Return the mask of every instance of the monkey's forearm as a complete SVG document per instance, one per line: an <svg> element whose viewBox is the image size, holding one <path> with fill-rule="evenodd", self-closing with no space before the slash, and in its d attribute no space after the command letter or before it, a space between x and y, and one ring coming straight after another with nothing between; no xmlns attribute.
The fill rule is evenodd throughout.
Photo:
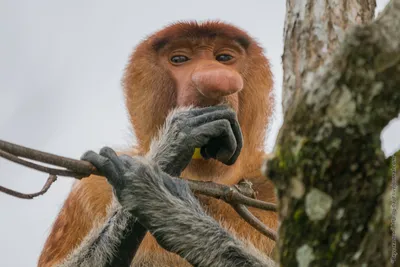
<svg viewBox="0 0 400 267"><path fill-rule="evenodd" d="M171 114L167 119L163 127L160 131L158 137L153 139L150 148L149 152L145 156L148 160L159 166L160 169L165 172L174 177L178 177L189 162L191 158L190 152L187 156L183 155L186 149L189 144L182 144L181 140L178 139L180 129L176 127L172 127L171 119ZM181 149L183 145L185 149Z"/></svg>
<svg viewBox="0 0 400 267"><path fill-rule="evenodd" d="M65 266L106 266L103 262L110 263L112 253L116 252L121 242L121 238L128 223L127 217L132 213L137 217L141 225L148 229L164 249L176 253L196 267L206 267L210 266L221 267L249 267L274 266L273 262L247 246L223 228L211 217L206 214L188 186L187 182L178 178L174 178L162 171L160 167L147 159L140 157L117 156L114 151L109 148L103 148L98 156L93 152L86 154L86 158L90 160L98 170L106 174L108 180L113 186L115 195L123 208L121 212L121 222L118 221L119 215L109 222L109 226L97 231L94 235L97 238L89 238L83 245L83 253L76 252L81 257L74 264ZM103 257L100 262L96 257ZM80 264L83 260L87 265ZM125 211L129 211L126 216ZM111 247L107 250L107 245Z"/></svg>
<svg viewBox="0 0 400 267"><path fill-rule="evenodd" d="M115 202L109 213L110 215L104 224L103 224L98 227L94 227L82 242L79 247L75 249L59 267L69 267L76 266L83 267L96 266L105 267L112 266L129 267L140 244L137 240L142 240L146 232L146 231L132 214L124 209Z"/></svg>
<svg viewBox="0 0 400 267"><path fill-rule="evenodd" d="M224 267L228 266L233 267L256 267L275 266L273 261L262 255L257 251L236 238L230 233L219 225L219 223L205 213L200 204L190 191L188 187L178 185L180 194L178 197L173 197L168 193L171 192L170 183L159 184L168 179L160 179L164 174L159 173L155 168L155 175L150 175L141 181L145 183L136 183L136 187L135 194L140 194L141 201L141 209L137 210L138 218L152 234L163 248L169 251L176 253L186 260L194 266L199 267L213 266L218 267ZM164 190L165 186L170 190ZM176 181L172 184L176 185Z"/></svg>
<svg viewBox="0 0 400 267"><path fill-rule="evenodd" d="M186 205L182 205L178 204L173 207L165 207L165 214L158 214L165 219L160 219L151 226L151 231L157 240L162 240L160 243L163 247L178 254L194 266L199 267L213 266L218 267L223 267L227 266L236 267L250 267L273 266L273 262L253 251L239 240L235 238L210 217L205 214Z"/></svg>
<svg viewBox="0 0 400 267"><path fill-rule="evenodd" d="M106 266L112 267L117 266L121 267L126 266L126 267L131 266L132 261L139 247L147 232L147 229L142 226L136 218L131 216L128 223L128 226L122 234L122 237L121 241L115 250L116 252L113 257L112 261Z"/></svg>
<svg viewBox="0 0 400 267"><path fill-rule="evenodd" d="M151 226L151 231L154 236L159 242L161 246L170 251L176 253L186 260L195 267L206 267L210 266L221 267L259 267L274 266L273 262L247 246L239 240L234 237L224 229L215 221L205 214L194 211L191 208L184 205L176 205L175 208L168 207L166 214L158 214L165 219L160 219ZM154 217L154 214L149 215Z"/></svg>

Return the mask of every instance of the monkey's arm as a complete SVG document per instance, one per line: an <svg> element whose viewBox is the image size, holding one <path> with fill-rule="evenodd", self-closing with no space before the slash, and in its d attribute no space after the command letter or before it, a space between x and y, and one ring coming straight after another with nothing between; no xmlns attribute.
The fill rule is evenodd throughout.
<svg viewBox="0 0 400 267"><path fill-rule="evenodd" d="M89 177L76 182L52 226L52 228L41 253L38 263L38 267L52 267L59 263L64 259L77 247L93 228L107 220L107 208L112 201L112 188L104 177L93 175Z"/></svg>
<svg viewBox="0 0 400 267"><path fill-rule="evenodd" d="M220 266L243 267L274 266L273 261L263 256L254 249L247 246L224 229L211 217L206 214L184 180L172 177L161 171L159 167L147 159L140 157L117 156L111 149L107 148L101 150L101 156L93 152L87 153L86 158L107 176L108 181L112 184L116 195L122 205L136 216L142 225L148 229L164 249L176 253L196 267Z"/></svg>
<svg viewBox="0 0 400 267"><path fill-rule="evenodd" d="M218 106L205 108L182 108L170 113L158 139L153 142L152 147L147 156L152 162L160 165L161 170L174 175L179 175L190 161L195 147L201 147L203 156L216 158L227 164L233 164L240 152L242 145L242 137L235 113L225 106ZM103 225L92 226L90 232L79 246L69 255L68 259L63 261L65 266L91 266L89 258L99 266L107 266L104 264L114 264L111 266L128 266L141 240L145 233L145 229L135 221L131 214L116 210L114 206ZM55 227L59 223L71 220L70 216L82 208L84 213L87 205L91 210L98 207L93 207L91 201L80 201L82 197L78 196L70 196L67 202L72 202L76 207L69 211L62 210L69 214L64 217L59 216L40 258L39 266L49 266L48 262L55 262L65 257L65 254L73 249L72 244L54 240L54 236L61 232L63 236L70 236L75 237L72 243L77 244L84 234L79 223L87 224L95 218L85 218L72 222L75 226L64 227L61 231ZM92 189L97 185L92 185L84 189L83 195L91 194ZM98 192L99 196L93 195L92 200L102 199L106 192ZM55 259L50 256L53 251L58 252ZM102 258L104 265L97 264ZM103 247L102 244L109 244L109 247ZM79 182L85 184L85 181Z"/></svg>
<svg viewBox="0 0 400 267"><path fill-rule="evenodd" d="M140 240L144 237L146 230L129 211L123 209L117 201L113 199L113 203L109 209L109 216L105 223L93 228L78 247L58 266L61 267L84 266L130 266L133 256L138 248L140 242L135 242L135 240ZM132 231L134 229L137 231Z"/></svg>
<svg viewBox="0 0 400 267"><path fill-rule="evenodd" d="M120 204L124 202L124 196L117 195L113 186L113 198L110 206L108 210L105 222L101 222L93 226L91 230L77 247L66 257L61 262L57 267L71 267L76 266L87 267L92 266L109 267L117 266L126 267L130 266L133 258L139 246L141 241L148 230L142 226L137 219L129 210ZM105 166L110 162L105 157L101 163L96 162ZM122 176L124 170L120 169L117 173L112 174ZM81 158L85 160L86 154L90 154L95 152L88 152ZM115 200L115 195L120 198Z"/></svg>

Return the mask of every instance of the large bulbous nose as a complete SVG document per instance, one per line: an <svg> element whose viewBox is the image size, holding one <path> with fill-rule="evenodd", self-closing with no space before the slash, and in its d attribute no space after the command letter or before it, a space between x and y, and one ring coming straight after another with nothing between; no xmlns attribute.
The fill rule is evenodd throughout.
<svg viewBox="0 0 400 267"><path fill-rule="evenodd" d="M241 76L237 71L219 63L213 63L206 65L200 65L193 71L191 79L194 85L199 92L206 97L215 99L218 98L236 93L243 89L243 80Z"/></svg>

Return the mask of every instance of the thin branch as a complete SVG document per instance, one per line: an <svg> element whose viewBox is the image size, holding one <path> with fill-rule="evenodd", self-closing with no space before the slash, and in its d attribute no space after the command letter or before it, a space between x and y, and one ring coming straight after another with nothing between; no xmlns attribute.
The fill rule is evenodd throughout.
<svg viewBox="0 0 400 267"><path fill-rule="evenodd" d="M78 177L83 177L70 170L57 169L44 166L25 160L18 157L12 154L7 152L0 149L0 157L2 157L13 162L39 171L53 175L64 176L69 177L73 177L77 178Z"/></svg>
<svg viewBox="0 0 400 267"><path fill-rule="evenodd" d="M75 176L65 175L66 176L78 178L79 177L85 177L91 175L91 174L100 175L96 168L88 162L69 158L56 155L52 154L29 148L8 142L0 140L0 149L9 153L13 154L14 156L21 157L49 164L66 168L73 172ZM61 173L56 175L62 175Z"/></svg>
<svg viewBox="0 0 400 267"><path fill-rule="evenodd" d="M245 195L254 195L254 191L252 189L246 188L245 191L243 190L244 186L240 185L233 187L221 184L210 182L206 182L190 180L187 179L189 186L193 192L219 199L221 199L229 204L242 204L263 210L270 211L276 211L276 204L268 202L266 202L251 198ZM236 188L237 186L240 190Z"/></svg>
<svg viewBox="0 0 400 267"><path fill-rule="evenodd" d="M27 199L32 199L37 196L45 194L51 186L57 179L57 176L51 174L48 178L44 186L43 187L39 192L30 194L26 194L19 192L0 186L0 191L7 194L18 198Z"/></svg>
<svg viewBox="0 0 400 267"><path fill-rule="evenodd" d="M88 162L80 160L76 160L40 151L15 144L1 140L0 141L0 156L11 161L42 172L59 176L72 177L79 179L86 177L92 174L101 176L102 174L98 172L94 166ZM273 203L264 202L250 197L255 195L254 190L245 183L241 183L233 187L221 184L210 182L196 181L187 179L190 189L197 193L223 200L230 204L233 203L238 203L269 211L276 211L276 205ZM21 157L62 167L68 168L69 170L52 168L40 165L20 158ZM228 198L227 191L230 194Z"/></svg>
<svg viewBox="0 0 400 267"><path fill-rule="evenodd" d="M269 238L275 241L277 240L277 234L276 232L265 225L247 209L245 205L241 204L231 204L231 205L235 210L246 222L252 226L257 230Z"/></svg>
<svg viewBox="0 0 400 267"><path fill-rule="evenodd" d="M1 140L0 141L0 156L8 160L39 171L47 173L51 175L43 188L40 192L33 194L23 194L4 187L0 187L0 191L13 196L26 199L30 199L34 197L45 193L55 180L56 175L81 179L92 174L102 176L93 165L88 162L59 156L25 147ZM209 182L205 182L186 179L190 187L193 192L222 200L231 205L238 213L245 220L256 229L271 239L276 240L276 233L267 227L250 212L244 205L268 211L276 211L276 205L273 203L264 202L253 198L255 193L250 184L246 182L239 183L238 185L231 186ZM57 169L37 164L25 159L32 160L64 168L66 169Z"/></svg>

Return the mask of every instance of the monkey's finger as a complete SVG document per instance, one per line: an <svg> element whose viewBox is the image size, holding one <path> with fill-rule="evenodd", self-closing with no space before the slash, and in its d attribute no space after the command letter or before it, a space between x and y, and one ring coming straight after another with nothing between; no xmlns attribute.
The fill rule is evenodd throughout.
<svg viewBox="0 0 400 267"><path fill-rule="evenodd" d="M122 161L124 165L125 168L129 168L134 164L134 160L133 157L125 154L120 155L119 157Z"/></svg>
<svg viewBox="0 0 400 267"><path fill-rule="evenodd" d="M218 139L211 139L207 145L202 147L200 151L201 155L204 159L216 158L217 151L220 145L218 145Z"/></svg>
<svg viewBox="0 0 400 267"><path fill-rule="evenodd" d="M197 127L210 122L218 120L225 119L232 123L237 120L237 117L235 112L232 108L224 107L226 108L214 110L213 112L205 113L204 112L200 114L200 115L193 118L188 121L188 125L192 127ZM219 107L221 106L217 106L215 107Z"/></svg>
<svg viewBox="0 0 400 267"><path fill-rule="evenodd" d="M236 139L233 133L232 129L228 120L223 119L221 120L213 121L193 129L191 133L194 139L196 147L201 147L205 146L207 148L203 152L205 151L208 155L205 156L215 158L220 161L224 163L228 162L230 158L234 155L237 146ZM219 140L219 142L214 142L216 141L210 143L211 140Z"/></svg>
<svg viewBox="0 0 400 267"><path fill-rule="evenodd" d="M95 166L100 173L104 174L101 168L98 167L100 167L104 164L103 163L106 159L100 155L95 152L91 150L89 150L82 155L80 159L86 161L90 162L91 164Z"/></svg>
<svg viewBox="0 0 400 267"><path fill-rule="evenodd" d="M99 154L102 156L107 158L111 161L115 168L117 172L121 175L125 172L125 166L124 162L123 162L112 148L108 147L104 147L100 150Z"/></svg>
<svg viewBox="0 0 400 267"><path fill-rule="evenodd" d="M203 124L213 121L217 120L224 119L228 120L231 124L232 129L235 137L236 138L237 146L238 147L237 151L233 160L233 163L237 158L240 152L243 145L243 139L239 123L238 121L236 112L232 109L231 108L227 108L227 106L218 106L221 107L225 107L225 109L219 110L217 110L214 112L206 114L203 114L190 120L188 124L192 127L197 127Z"/></svg>
<svg viewBox="0 0 400 267"><path fill-rule="evenodd" d="M234 134L230 135L223 135L217 138L215 138L211 139L209 143L206 145L205 150L209 155L213 155L212 157L218 160L227 165L230 161L230 159L234 156L236 149L236 141L233 135Z"/></svg>
<svg viewBox="0 0 400 267"><path fill-rule="evenodd" d="M233 123L231 123L232 130L236 140L236 148L235 152L231 158L224 164L228 165L231 165L235 163L240 154L241 150L243 146L243 137L241 129L239 124L237 120Z"/></svg>
<svg viewBox="0 0 400 267"><path fill-rule="evenodd" d="M196 107L189 110L189 113L193 116L198 116L214 112L219 111L230 109L230 107L226 105L217 105L213 106L201 107Z"/></svg>
<svg viewBox="0 0 400 267"><path fill-rule="evenodd" d="M229 120L234 135L236 140L236 148L235 152L232 156L229 161L224 162L225 164L230 165L234 164L240 154L241 150L243 146L243 138L240 126L238 121L236 112L230 108L226 108L228 106L221 106L225 108L225 109L215 111L214 113L204 114L195 118L191 119L189 124L193 127L197 127L202 124L212 121L223 119Z"/></svg>
<svg viewBox="0 0 400 267"><path fill-rule="evenodd" d="M120 188L122 185L119 178L120 176L115 168L114 164L107 158L92 151L87 151L81 158L81 159L89 162L95 166L99 172L103 174L107 179L110 184L114 187L116 187Z"/></svg>
<svg viewBox="0 0 400 267"><path fill-rule="evenodd" d="M168 117L172 116L174 118L179 119L183 119L188 120L186 119L191 119L197 116L206 114L214 112L220 110L225 110L229 108L227 105L216 105L218 106L198 107L183 107L177 108L169 113Z"/></svg>

